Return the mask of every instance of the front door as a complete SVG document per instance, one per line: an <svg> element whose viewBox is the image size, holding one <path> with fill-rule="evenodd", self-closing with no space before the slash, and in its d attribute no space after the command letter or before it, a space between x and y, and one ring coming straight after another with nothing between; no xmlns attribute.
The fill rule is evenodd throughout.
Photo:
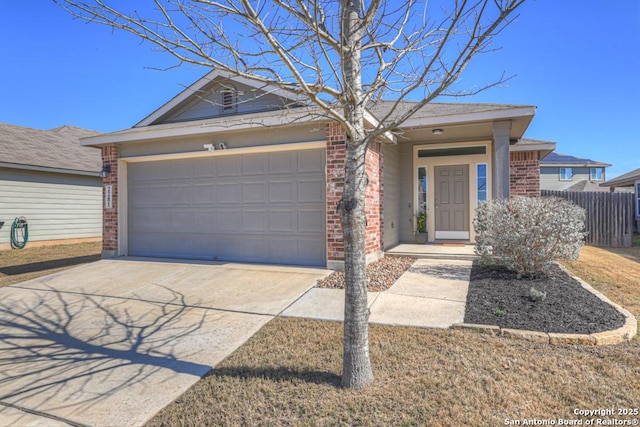
<svg viewBox="0 0 640 427"><path fill-rule="evenodd" d="M452 166L437 166L434 168L435 176L435 239L445 239L468 240L470 237L469 232L470 228L469 213L469 170L468 165L456 165Z"/></svg>

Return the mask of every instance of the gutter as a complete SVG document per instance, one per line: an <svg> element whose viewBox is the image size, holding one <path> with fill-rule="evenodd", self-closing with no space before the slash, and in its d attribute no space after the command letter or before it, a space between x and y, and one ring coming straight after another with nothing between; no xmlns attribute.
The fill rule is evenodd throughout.
<svg viewBox="0 0 640 427"><path fill-rule="evenodd" d="M4 162L0 162L0 167L12 169L27 170L46 172L56 173L99 177L101 173L98 171L89 171L70 169L59 168L42 166L21 164Z"/></svg>

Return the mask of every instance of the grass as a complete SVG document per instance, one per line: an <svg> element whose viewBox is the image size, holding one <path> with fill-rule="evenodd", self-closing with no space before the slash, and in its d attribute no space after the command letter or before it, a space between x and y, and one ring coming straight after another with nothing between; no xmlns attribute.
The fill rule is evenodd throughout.
<svg viewBox="0 0 640 427"><path fill-rule="evenodd" d="M0 287L28 280L67 269L78 265L100 260L101 243L97 242L29 248L18 250L9 250L0 252Z"/></svg>
<svg viewBox="0 0 640 427"><path fill-rule="evenodd" d="M640 245L629 248L601 248L586 246L581 249L581 254L578 260L564 263L572 272L586 281L603 293L614 302L628 309L636 318L640 318ZM640 336L636 335L636 340L640 342Z"/></svg>
<svg viewBox="0 0 640 427"><path fill-rule="evenodd" d="M370 325L370 351L376 379L373 385L361 392L340 389L342 323L284 318L276 318L186 393L159 413L148 425L168 425L316 425L320 426L349 425L445 426L456 425L505 425L505 420L580 418L572 414L574 409L635 408L640 400L640 340L618 346L602 347L544 345L459 331L423 329ZM640 318L640 278L639 247L628 250L607 250L585 247L579 260L568 264L570 268Z"/></svg>
<svg viewBox="0 0 640 427"><path fill-rule="evenodd" d="M571 418L574 408L635 407L640 400L640 374L637 369L640 350L638 343L614 347L555 347L456 331L392 327L372 325L370 332L372 361L376 378L374 384L360 393L338 387L341 368L341 323L277 318L191 389L159 414L149 425L327 425L422 425L439 426L462 425L503 425L504 419L541 418Z"/></svg>

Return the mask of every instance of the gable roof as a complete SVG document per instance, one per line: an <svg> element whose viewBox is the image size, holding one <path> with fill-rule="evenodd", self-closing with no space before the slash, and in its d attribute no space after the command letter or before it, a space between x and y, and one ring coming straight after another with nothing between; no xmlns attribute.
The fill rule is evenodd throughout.
<svg viewBox="0 0 640 427"><path fill-rule="evenodd" d="M281 98L290 100L293 102L299 102L303 99L272 85L262 84L253 80L232 74L228 72L215 69L204 76L172 98L149 115L133 126L134 128L148 126L152 124L180 105L186 100L203 90L209 83L218 78L230 79L234 81L270 94L274 94Z"/></svg>
<svg viewBox="0 0 640 427"><path fill-rule="evenodd" d="M550 154L541 161L541 166L556 166L560 165L577 166L582 166L586 167L591 166L608 167L612 165L610 164L600 162L585 158L581 158L569 155L562 154L554 152Z"/></svg>
<svg viewBox="0 0 640 427"><path fill-rule="evenodd" d="M639 168L607 181L601 184L601 186L617 187L624 186L633 186L637 180L640 180L640 168Z"/></svg>
<svg viewBox="0 0 640 427"><path fill-rule="evenodd" d="M88 146L99 146L104 144L123 143L181 136L207 135L227 131L231 128L238 130L253 128L260 126L277 126L298 125L304 123L331 121L324 110L304 100L272 85L263 84L249 79L218 70L213 70L183 91L138 123L132 128L88 138L83 138L82 144ZM531 105L483 103L447 103L435 102L427 104L421 108L407 121L399 127L403 129L411 129L474 123L486 123L498 121L512 121L512 139L519 140L535 115L536 107ZM188 104L195 97L202 98L212 82L219 78L226 79L278 97L292 104L276 110L250 111L233 114L162 122L168 115ZM379 101L368 105L364 121L373 126L392 111L388 121L414 107L418 103L413 101ZM543 142L545 154L555 148L555 143L551 143ZM395 135L388 131L384 136L385 140L396 143ZM518 147L518 151L526 151L526 147Z"/></svg>
<svg viewBox="0 0 640 427"><path fill-rule="evenodd" d="M13 168L46 170L56 172L92 175L98 176L102 166L101 153L94 148L81 146L79 140L83 138L98 135L98 132L66 125L48 130L41 130L8 124L0 123L0 166Z"/></svg>

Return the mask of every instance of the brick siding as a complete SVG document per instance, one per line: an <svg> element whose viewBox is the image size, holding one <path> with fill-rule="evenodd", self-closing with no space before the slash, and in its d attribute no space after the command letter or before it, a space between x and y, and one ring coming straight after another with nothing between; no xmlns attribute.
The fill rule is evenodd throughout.
<svg viewBox="0 0 640 427"><path fill-rule="evenodd" d="M334 123L329 123L326 129L326 220L327 246L327 259L330 261L340 261L344 260L344 251L342 230L339 213L336 211L336 207L342 196L344 187L345 169L345 134L342 126Z"/></svg>
<svg viewBox="0 0 640 427"><path fill-rule="evenodd" d="M383 232L383 159L381 142L374 142L369 145L366 156L366 172L368 179L368 185L366 191L366 200L365 205L367 221L366 234L367 232L365 254L370 254L382 251Z"/></svg>
<svg viewBox="0 0 640 427"><path fill-rule="evenodd" d="M326 200L327 254L328 261L344 261L343 237L340 216L336 211L336 207L342 196L344 187L345 167L345 133L341 125L335 123L327 124L326 133L327 154L326 163L326 175L327 179ZM365 250L367 255L382 251L383 231L383 157L380 143L372 143L367 151L366 160L366 173L369 181L365 197L365 208L367 219Z"/></svg>
<svg viewBox="0 0 640 427"><path fill-rule="evenodd" d="M510 193L511 197L521 196L540 197L540 164L538 152L533 151L531 152L514 152L510 153Z"/></svg>
<svg viewBox="0 0 640 427"><path fill-rule="evenodd" d="M102 146L102 156L103 166L110 165L111 170L108 176L102 179L103 189L103 251L113 251L117 250L118 244L118 169L119 147L115 145ZM107 209L105 205L105 189L106 185L112 185L112 208Z"/></svg>

